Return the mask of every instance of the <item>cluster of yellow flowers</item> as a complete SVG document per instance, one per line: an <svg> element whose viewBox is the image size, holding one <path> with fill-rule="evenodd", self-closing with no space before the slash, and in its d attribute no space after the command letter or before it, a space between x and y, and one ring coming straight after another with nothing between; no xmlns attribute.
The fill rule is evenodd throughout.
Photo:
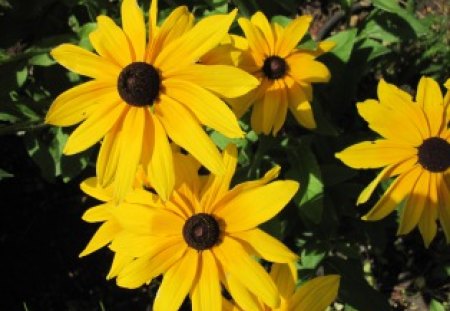
<svg viewBox="0 0 450 311"><path fill-rule="evenodd" d="M311 106L313 82L327 82L330 78L329 69L315 58L335 47L333 42L320 42L314 51L296 48L310 26L311 16L299 16L286 27L272 23L260 12L237 21L246 37L227 34L238 12L206 17L196 23L186 7L178 7L158 26L157 0L151 3L147 30L143 13L135 0L123 0L121 9L122 29L108 16L98 16L97 29L88 36L96 54L71 44L60 45L50 52L57 62L72 71L93 79L63 93L55 99L47 114L46 122L58 126L68 126L81 123L70 136L64 150L67 155L78 153L101 141L96 167L97 176L86 180L81 185L83 192L103 202L85 212L84 221L102 223L81 256L107 246L115 253L108 279L115 277L119 286L136 288L163 274L163 278L152 310L177 310L188 294L194 310L324 310L337 296L339 275L317 277L297 289L296 255L280 242L256 227L274 217L287 204L298 190L299 184L293 180L274 181L281 169L275 166L260 179L229 187L237 165L237 149L231 144L221 154L201 125L214 129L230 138L244 137L237 120L252 106L251 125L256 133L276 135L284 124L288 109L304 128L314 129L316 124ZM369 100L358 105L359 112L384 139L355 145L336 155L348 165L357 168L385 167L378 177L361 194L358 203L366 202L379 182L390 177L399 175L373 209L365 217L368 221L384 218L406 197L399 232L405 234L418 224L427 246L436 233L436 220L438 214L446 234L450 240L450 196L448 184L450 133L447 127L450 96L443 98L438 85L433 80L422 78L415 104L409 95L382 81L379 85L379 101ZM254 258L273 262L270 275ZM202 165L212 173L206 176L198 173ZM227 289L233 300L222 298L222 289Z"/></svg>

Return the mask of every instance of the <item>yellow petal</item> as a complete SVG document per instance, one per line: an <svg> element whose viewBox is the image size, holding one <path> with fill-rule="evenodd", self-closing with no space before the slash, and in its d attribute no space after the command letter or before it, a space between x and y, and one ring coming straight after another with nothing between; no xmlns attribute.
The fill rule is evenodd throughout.
<svg viewBox="0 0 450 311"><path fill-rule="evenodd" d="M159 199L158 195L146 190L145 189L137 188L127 194L125 198L125 202L133 204L137 204L146 205L150 207L161 208L162 206L160 199Z"/></svg>
<svg viewBox="0 0 450 311"><path fill-rule="evenodd" d="M168 243L150 258L146 257L140 257L130 263L122 269L117 277L117 284L122 287L129 288L136 288L151 281L155 277L166 271L178 261L186 253L187 247L180 241L174 244L172 240L168 240Z"/></svg>
<svg viewBox="0 0 450 311"><path fill-rule="evenodd" d="M184 256L165 273L160 287L159 288L154 301L153 310L156 311L174 311L178 310L192 286L198 270L198 265L199 257L197 251L192 249L188 249Z"/></svg>
<svg viewBox="0 0 450 311"><path fill-rule="evenodd" d="M95 251L108 244L116 235L116 234L122 230L121 226L115 221L107 221L101 225L92 238L86 247L79 255L79 257L85 256Z"/></svg>
<svg viewBox="0 0 450 311"><path fill-rule="evenodd" d="M362 219L371 221L378 220L382 219L392 212L411 190L411 187L415 184L421 173L422 169L417 165L409 171L401 175L395 179L389 187L384 194L376 204Z"/></svg>
<svg viewBox="0 0 450 311"><path fill-rule="evenodd" d="M222 302L221 288L219 278L216 259L215 259L210 250L206 250L199 253L200 257L198 278L194 284L192 291L192 311L215 310L220 310Z"/></svg>
<svg viewBox="0 0 450 311"><path fill-rule="evenodd" d="M311 59L309 55L300 53L296 53L287 57L286 60L289 68L287 73L298 83L302 83L327 82L330 80L331 76L330 72L326 66L320 62Z"/></svg>
<svg viewBox="0 0 450 311"><path fill-rule="evenodd" d="M447 243L450 243L450 207L449 209L450 203L450 185L446 181L442 174L437 180L437 185L439 192L439 220L446 237Z"/></svg>
<svg viewBox="0 0 450 311"><path fill-rule="evenodd" d="M444 115L443 96L439 84L431 78L422 77L419 82L417 91L417 95L416 99L418 104L423 108L427 117L431 136L437 136L444 120Z"/></svg>
<svg viewBox="0 0 450 311"><path fill-rule="evenodd" d="M240 193L225 204L215 210L215 215L224 220L227 232L231 232L242 231L252 229L275 216L291 199L297 191L299 187L298 182L287 180L285 181L276 181L264 186L259 187Z"/></svg>
<svg viewBox="0 0 450 311"><path fill-rule="evenodd" d="M255 250L259 256L266 260L271 262L284 263L288 263L294 261L298 259L296 254L291 251L282 243L268 234L261 230L256 228L256 229L238 232L232 234L230 235L236 238L236 239L249 244L249 246Z"/></svg>
<svg viewBox="0 0 450 311"><path fill-rule="evenodd" d="M265 270L255 260L250 257L240 244L233 239L227 236L224 236L223 241L218 246L213 248L212 250L215 256L220 262L226 272L229 273L245 286L251 292L258 297L267 305L275 309L280 303L280 298L277 289L275 285Z"/></svg>
<svg viewBox="0 0 450 311"><path fill-rule="evenodd" d="M324 311L337 297L340 279L340 275L329 275L327 276L319 276L307 282L299 288L289 302L289 310L298 311L308 310L309 311Z"/></svg>
<svg viewBox="0 0 450 311"><path fill-rule="evenodd" d="M253 24L246 18L238 18L238 22L241 28L244 33L247 40L250 48L254 54L258 55L258 57L263 59L271 54L269 45L261 29Z"/></svg>
<svg viewBox="0 0 450 311"><path fill-rule="evenodd" d="M143 234L148 235L152 234L152 229L150 224L155 213L155 209L147 206L135 204L126 203L122 203L111 211L111 212L123 228L132 232L139 234Z"/></svg>
<svg viewBox="0 0 450 311"><path fill-rule="evenodd" d="M130 64L133 60L132 49L126 36L122 29L116 25L112 19L106 16L97 16L97 29L90 33L89 37L92 44L96 51L103 57L109 60L122 68Z"/></svg>
<svg viewBox="0 0 450 311"><path fill-rule="evenodd" d="M153 63L161 50L171 42L181 36L186 32L192 28L193 19L186 6L179 6L173 10L170 14L164 21L157 33L156 37L152 41L150 46L149 46L147 58L150 63Z"/></svg>
<svg viewBox="0 0 450 311"><path fill-rule="evenodd" d="M183 232L183 227L185 223L185 219L184 219L178 215L171 212L165 209L161 209L156 212L149 222L150 232L151 234L159 236L181 236Z"/></svg>
<svg viewBox="0 0 450 311"><path fill-rule="evenodd" d="M425 247L429 248L428 247L435 236L437 231L437 226L436 222L438 215L438 196L437 179L440 174L430 173L429 186L429 194L428 198L427 203L424 207L422 214L419 221L419 229L424 241Z"/></svg>
<svg viewBox="0 0 450 311"><path fill-rule="evenodd" d="M92 223L97 222L103 222L111 219L112 217L111 210L114 206L113 202L110 202L102 204L90 208L83 214L82 218L84 221Z"/></svg>
<svg viewBox="0 0 450 311"><path fill-rule="evenodd" d="M151 0L151 2L149 10L149 36L149 40L147 41L151 42L155 38L157 31L158 8L158 0Z"/></svg>
<svg viewBox="0 0 450 311"><path fill-rule="evenodd" d="M401 162L417 154L417 148L390 140L377 140L375 141L367 141L353 145L336 154L336 157L342 161L347 165L354 168L377 168Z"/></svg>
<svg viewBox="0 0 450 311"><path fill-rule="evenodd" d="M191 113L185 109L182 105L169 97L161 94L161 103L156 105L155 111L158 116L168 135L175 143L185 149L191 154L210 171L216 174L222 174L224 171L224 166L219 152L213 143L205 133Z"/></svg>
<svg viewBox="0 0 450 311"><path fill-rule="evenodd" d="M110 201L112 198L112 193L111 189L107 189L99 186L97 178L93 177L92 177L83 181L80 185L81 190L85 193L92 197L96 198L98 200L105 202Z"/></svg>
<svg viewBox="0 0 450 311"><path fill-rule="evenodd" d="M124 110L123 102L109 102L111 103L106 103L99 107L79 126L75 130L69 137L64 148L64 154L69 155L78 153L87 149L100 140L113 126L117 121Z"/></svg>
<svg viewBox="0 0 450 311"><path fill-rule="evenodd" d="M102 80L115 81L120 73L120 67L106 59L72 44L62 44L52 50L51 53L52 57L60 64L70 70L81 75Z"/></svg>
<svg viewBox="0 0 450 311"><path fill-rule="evenodd" d="M269 49L269 54L267 55L274 55L275 53L275 49L274 51L275 45L274 34L273 34L271 26L268 20L264 14L262 12L258 11L252 16L250 20L252 24L259 28L261 32L267 43L267 45Z"/></svg>
<svg viewBox="0 0 450 311"><path fill-rule="evenodd" d="M278 91L280 98L278 103L278 107L276 115L274 120L273 131L273 136L276 136L277 134L284 124L286 119L288 107L288 103L287 90L284 83L280 81L278 81L278 85L279 91Z"/></svg>
<svg viewBox="0 0 450 311"><path fill-rule="evenodd" d="M289 107L291 112L294 116L298 123L304 127L310 129L316 128L316 124L313 111L310 103L304 89L300 84L296 83L292 80L286 79L286 84L288 97Z"/></svg>
<svg viewBox="0 0 450 311"><path fill-rule="evenodd" d="M134 53L133 61L143 61L146 47L146 28L143 13L142 11L136 2L136 0L123 0L121 8L122 23L123 29L128 39L131 43L132 49Z"/></svg>
<svg viewBox="0 0 450 311"><path fill-rule="evenodd" d="M108 280L118 275L123 268L131 262L133 261L133 257L130 256L126 254L119 253L115 253L113 259L110 270L106 278Z"/></svg>
<svg viewBox="0 0 450 311"><path fill-rule="evenodd" d="M112 101L116 101L120 98L116 90L116 85L110 82L93 80L74 87L61 94L55 99L47 113L45 122L57 126L69 126L80 122L87 118L101 103L107 103Z"/></svg>
<svg viewBox="0 0 450 311"><path fill-rule="evenodd" d="M258 133L260 131L266 135L269 135L273 127L278 110L280 98L280 92L278 83L273 82L267 89L261 100L254 103L253 111L251 116L251 120L252 128Z"/></svg>
<svg viewBox="0 0 450 311"><path fill-rule="evenodd" d="M230 273L226 273L226 276L223 276L222 282L232 297L234 301L237 306L235 305L234 309L230 309L234 311L247 310L264 310L263 307L257 297L250 292L239 280Z"/></svg>
<svg viewBox="0 0 450 311"><path fill-rule="evenodd" d="M121 253L129 255L135 258L143 257L150 258L154 256L160 252L170 244L177 244L181 243L180 237L173 237L161 239L162 238L155 236L151 235L147 235L137 234L125 230L116 235L110 246L111 250L112 250L116 253Z"/></svg>
<svg viewBox="0 0 450 311"><path fill-rule="evenodd" d="M148 120L152 119L153 123L153 136L151 140L153 143L153 148L148 166L147 174L154 188L164 201L169 199L175 184L175 176L173 162L172 151L165 131L157 116L149 116Z"/></svg>
<svg viewBox="0 0 450 311"><path fill-rule="evenodd" d="M180 38L167 45L155 59L155 66L164 72L177 69L183 66L194 63L199 60L201 56L220 43L220 42L226 35L230 26L236 15L237 11L236 10L226 15L217 15L206 17L200 21L190 30Z"/></svg>
<svg viewBox="0 0 450 311"><path fill-rule="evenodd" d="M312 20L312 16L304 15L297 18L290 23L284 30L280 38L278 38L276 47L275 54L281 57L285 57L291 53L295 49L299 42L307 32L309 27Z"/></svg>
<svg viewBox="0 0 450 311"><path fill-rule="evenodd" d="M195 115L201 123L218 131L230 138L242 138L244 134L240 128L235 115L227 105L217 97L208 91L202 88L197 85L186 80L179 80L174 78L165 80L163 83L165 90L165 94L175 100L181 103Z"/></svg>
<svg viewBox="0 0 450 311"><path fill-rule="evenodd" d="M99 184L104 187L111 184L116 174L121 149L122 127L121 121L119 121L108 131L102 141L96 165L96 172L98 179Z"/></svg>
<svg viewBox="0 0 450 311"><path fill-rule="evenodd" d="M272 265L270 273L271 278L273 279L283 299L286 300L292 296L295 290L297 281L297 270L295 264L293 262L286 264L282 264L276 263Z"/></svg>
<svg viewBox="0 0 450 311"><path fill-rule="evenodd" d="M115 187L115 195L117 199L122 200L125 196L132 188L136 175L137 169L141 159L141 153L143 142L144 121L145 119L146 108L131 107L124 118L122 132L120 154L117 165L117 171L114 185Z"/></svg>
<svg viewBox="0 0 450 311"><path fill-rule="evenodd" d="M214 212L215 203L219 201L227 192L229 188L231 180L234 175L236 169L237 161L237 149L235 145L229 144L223 153L223 160L225 167L225 173L222 175L218 175L210 174L207 181L206 185L203 187L203 191L201 195L201 204L204 208L206 213Z"/></svg>
<svg viewBox="0 0 450 311"><path fill-rule="evenodd" d="M188 81L201 87L205 88L222 97L231 98L237 97L246 93L258 86L259 82L256 78L242 70L231 66L221 65L202 65L196 64L181 69L173 73L166 78L175 78L173 79Z"/></svg>
<svg viewBox="0 0 450 311"><path fill-rule="evenodd" d="M397 129L405 125L407 130L413 125L411 136L417 135L424 139L430 136L430 133L425 115L420 105L412 102L411 95L391 84L387 83L382 79L379 82L377 91L380 102L383 106L387 107L396 112L395 116L400 119L401 118L404 120L398 120L402 123L393 123L398 124ZM409 123L410 124L403 124L403 123Z"/></svg>
<svg viewBox="0 0 450 311"><path fill-rule="evenodd" d="M410 119L408 114L402 108L393 109L385 105L383 105L374 100L369 99L362 103L357 104L358 113L368 122L370 128L384 137L390 140L402 143L406 143L417 147L422 143L423 139L417 124L416 124ZM426 123L423 124L427 127ZM394 123L397 126L393 126Z"/></svg>
<svg viewBox="0 0 450 311"><path fill-rule="evenodd" d="M422 169L420 176L418 176L415 182L408 184L404 184L403 187L407 188L409 195L406 199L406 202L403 208L403 211L400 217L400 221L398 230L396 234L408 234L411 230L415 228L419 221L423 213L424 208L427 207L429 193L430 179L430 172Z"/></svg>
<svg viewBox="0 0 450 311"><path fill-rule="evenodd" d="M177 152L173 154L174 160L176 187L180 187L182 184L186 184L191 191L195 194L198 195L200 188L200 180L198 174L198 172L201 166L198 161L191 156L182 154Z"/></svg>

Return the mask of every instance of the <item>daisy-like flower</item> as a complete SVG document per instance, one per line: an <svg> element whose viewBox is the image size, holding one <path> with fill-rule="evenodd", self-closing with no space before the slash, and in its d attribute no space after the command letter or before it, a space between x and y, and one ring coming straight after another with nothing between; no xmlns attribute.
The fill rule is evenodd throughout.
<svg viewBox="0 0 450 311"><path fill-rule="evenodd" d="M295 19L285 28L276 23L270 24L262 12L257 12L249 19L239 18L238 22L245 35L246 39L238 36L231 36L231 45L241 52L236 65L254 76L260 81L260 85L254 90L245 95L235 99L230 99L229 102L239 119L253 104L251 119L251 126L258 133L263 133L267 135L271 132L275 136L285 122L288 108L300 124L306 128L311 129L316 127L314 116L310 103L312 99L312 88L311 83L318 82L327 82L330 78L330 73L327 67L315 59L335 46L334 42L319 42L317 50L313 51L296 48L299 42L307 31L312 20L312 16L302 16ZM224 61L224 56L208 55L207 62L218 61ZM221 54L224 50L219 48L217 53ZM235 60L236 56L231 56L230 60Z"/></svg>
<svg viewBox="0 0 450 311"><path fill-rule="evenodd" d="M350 167L362 169L384 167L377 177L363 191L357 201L357 205L366 202L380 181L397 176L377 203L362 219L369 220L378 220L387 216L403 201L404 203L401 214L398 234L407 234L418 225L425 244L428 248L437 231L436 219L439 219L448 241L450 241L450 133L448 127L448 116L445 108L449 106L450 98L448 90L444 100L438 84L430 78L422 77L419 83L415 103L409 94L382 80L378 84L378 101L370 99L358 104L358 112L368 123L370 128L380 134L383 138L373 141L366 141L352 146L335 155Z"/></svg>
<svg viewBox="0 0 450 311"><path fill-rule="evenodd" d="M116 272L118 285L127 288L136 288L150 281L158 275L163 274L163 279L154 302L153 310L176 311L189 293L194 310L222 310L221 282L236 300L244 299L249 291L267 305L276 308L280 303L279 293L273 281L265 270L252 256L258 256L268 261L284 263L295 261L297 256L277 240L256 227L273 217L286 205L296 192L299 185L294 181L270 181L278 175L279 168L272 169L261 179L240 184L229 190L230 182L235 170L237 159L235 147L228 147L224 153L223 159L226 166L226 172L223 176L212 175L199 177L197 171L199 166L194 164L183 165L177 173L180 182L168 201L156 200L150 192L142 192L134 197L134 203L123 203L115 207L113 215L124 230L113 239L110 247L120 258L133 257L132 261L125 264L121 270Z"/></svg>
<svg viewBox="0 0 450 311"><path fill-rule="evenodd" d="M252 305L238 305L223 298L223 307L224 311L241 311L245 310L274 311L324 311L337 297L340 279L340 275L329 275L316 277L306 282L296 289L297 279L297 270L294 263L288 263L286 264L273 264L271 270L270 275L279 290L281 298L281 305L277 308L271 308L266 306L250 294L249 297L253 297Z"/></svg>
<svg viewBox="0 0 450 311"><path fill-rule="evenodd" d="M71 44L63 44L52 50L51 54L57 62L72 71L94 79L62 93L55 99L46 117L46 122L57 126L69 126L82 122L70 136L63 152L69 155L81 152L102 139L100 151L97 161L97 178L104 187L114 182L114 198L121 200L130 189L138 166L142 165L151 179L155 181L154 188L162 198L167 199L174 185L174 178L172 154L168 138L189 152L208 169L216 174L223 174L224 168L219 151L203 130L202 124L214 129L229 137L242 137L243 133L232 111L218 96L241 96L259 84L255 78L239 69L229 66L205 66L197 63L200 57L218 44L227 34L228 28L235 18L236 10L229 14L207 17L193 26L193 17L184 6L175 9L160 27L156 27L157 1L152 2L149 15L149 39L146 43L146 28L143 14L135 0L123 0L121 10L123 30L108 16L98 16L97 29L90 34L90 41L98 55Z"/></svg>

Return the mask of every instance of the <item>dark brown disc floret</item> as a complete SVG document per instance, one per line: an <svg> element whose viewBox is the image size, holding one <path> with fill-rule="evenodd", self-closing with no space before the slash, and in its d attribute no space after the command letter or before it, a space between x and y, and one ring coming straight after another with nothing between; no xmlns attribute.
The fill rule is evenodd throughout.
<svg viewBox="0 0 450 311"><path fill-rule="evenodd" d="M426 169L431 172L445 172L450 165L450 145L447 141L442 138L438 137L432 137L423 141L422 145L418 146L418 162Z"/></svg>
<svg viewBox="0 0 450 311"><path fill-rule="evenodd" d="M151 106L157 97L158 97L160 89L160 77L158 71L150 64L143 62L134 62L122 69L117 82L117 88L120 95L123 100L130 105L137 106Z"/></svg>
<svg viewBox="0 0 450 311"><path fill-rule="evenodd" d="M199 251L211 248L212 247L219 242L220 232L219 224L215 218L209 214L204 213L200 213L192 216L185 222L183 229L183 236L187 244L191 247Z"/></svg>
<svg viewBox="0 0 450 311"><path fill-rule="evenodd" d="M266 58L264 62L262 70L266 77L269 79L273 80L281 78L286 74L288 67L286 61L282 58L278 56L274 55L276 56L271 56Z"/></svg>

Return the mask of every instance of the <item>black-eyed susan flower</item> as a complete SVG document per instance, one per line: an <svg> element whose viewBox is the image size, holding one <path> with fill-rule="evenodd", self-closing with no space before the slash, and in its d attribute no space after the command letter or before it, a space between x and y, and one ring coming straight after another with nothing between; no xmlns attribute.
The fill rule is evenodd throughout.
<svg viewBox="0 0 450 311"><path fill-rule="evenodd" d="M240 311L244 310L267 311L324 311L337 297L340 279L340 275L329 275L316 277L306 282L296 289L297 279L297 269L293 263L286 264L273 264L270 275L279 290L281 298L281 305L277 308L272 308L268 307L251 294L247 296L252 299L241 302L245 305L240 305L235 302L234 303L224 299L223 302L224 311Z"/></svg>
<svg viewBox="0 0 450 311"><path fill-rule="evenodd" d="M90 34L90 41L98 55L71 44L63 44L52 50L51 55L62 65L72 71L94 79L69 90L58 96L51 106L46 118L47 123L62 126L69 126L82 122L70 136L63 152L68 155L80 152L102 140L100 151L97 162L97 178L104 187L114 181L115 198L121 200L130 189L138 166L142 165L151 179L155 181L154 188L162 198L167 199L174 185L173 160L168 138L189 152L211 171L217 174L224 173L224 166L217 148L202 129L202 124L214 129L230 137L241 137L243 134L233 113L217 95L239 96L254 88L258 84L255 78L239 69L229 66L205 66L197 63L200 57L218 44L226 35L236 13L206 17L193 26L193 17L184 6L175 9L160 27L156 26L157 7L156 0L151 3L148 42L143 14L135 0L124 0L121 9L123 30L108 16L98 16L97 29Z"/></svg>
<svg viewBox="0 0 450 311"><path fill-rule="evenodd" d="M404 204L401 213L398 234L408 234L417 224L427 247L436 235L437 227L436 220L439 219L448 241L450 241L450 133L448 127L448 116L446 112L450 99L448 90L444 100L438 84L430 78L422 77L419 83L415 102L409 94L382 80L378 84L378 101L370 99L357 105L359 114L368 122L370 128L381 135L381 139L359 143L335 155L347 165L354 168L383 168L375 180L366 187L358 198L357 205L366 202L380 181L396 176L384 194L375 205L362 219L369 220L378 220L388 216L403 200Z"/></svg>
<svg viewBox="0 0 450 311"><path fill-rule="evenodd" d="M312 83L329 81L330 73L327 67L316 59L317 57L333 48L335 44L331 42L319 42L317 50L313 51L297 48L298 43L304 36L307 31L312 20L312 16L301 16L295 19L285 28L276 23L270 24L262 12L257 12L249 19L240 17L238 21L245 35L245 39L238 36L231 36L232 55L228 59L234 61L236 65L254 76L260 81L260 85L254 90L245 95L228 101L239 118L253 105L251 117L251 126L258 133L271 134L276 135L283 125L285 121L288 108L300 124L306 128L311 129L316 127L314 116L310 103L312 99ZM203 59L208 63L224 62L223 49L219 48ZM241 51L240 55L236 55L236 51Z"/></svg>
<svg viewBox="0 0 450 311"><path fill-rule="evenodd" d="M117 276L117 285L128 288L137 288L161 274L163 278L154 302L153 310L176 311L189 293L194 310L220 310L222 305L221 283L227 288L233 297L240 301L240 295L246 295L249 291L270 307L278 307L280 303L279 293L273 281L264 269L253 257L257 256L272 262L286 263L296 260L296 256L280 242L256 227L274 216L288 203L298 189L298 183L294 181L272 181L280 171L278 167L271 170L261 179L240 184L229 190L230 182L235 170L237 159L235 147L228 147L222 156L226 167L226 173L220 176L214 175L200 178L197 172L200 165L194 163L181 165L177 171L177 178L179 182L168 201L156 200L150 192L141 192L133 196L133 201L124 202L114 208L113 215L124 230L113 238L110 247L121 260L122 267L109 276ZM132 262L126 262L131 255ZM236 279L234 283L229 279Z"/></svg>

